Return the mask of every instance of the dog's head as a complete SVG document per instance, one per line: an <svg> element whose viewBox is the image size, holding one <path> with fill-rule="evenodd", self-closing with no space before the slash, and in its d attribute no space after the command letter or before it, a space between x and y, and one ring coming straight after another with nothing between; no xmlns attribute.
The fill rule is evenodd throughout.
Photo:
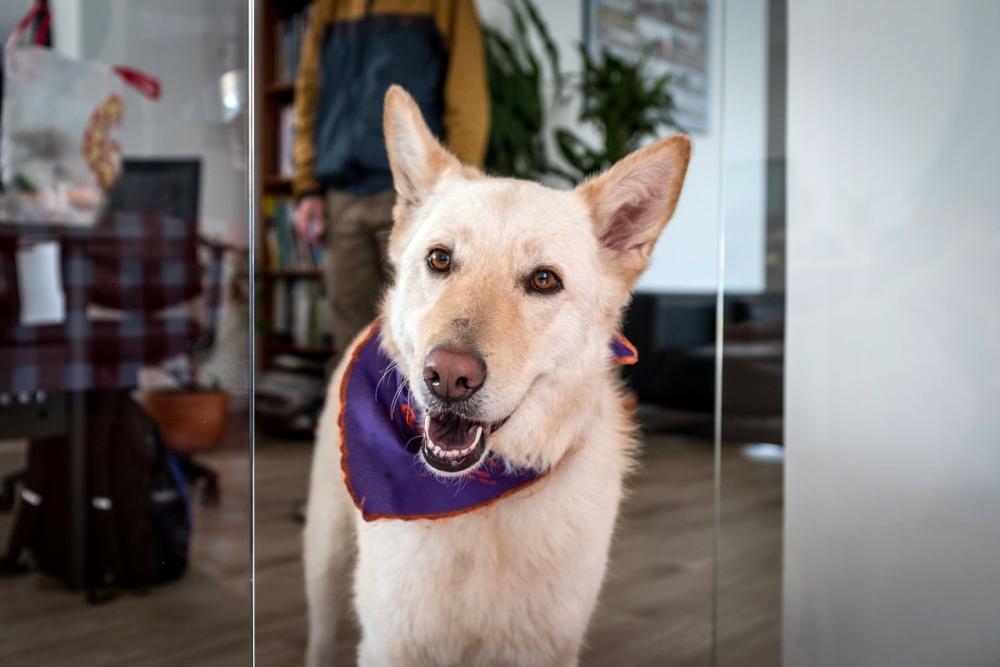
<svg viewBox="0 0 1000 667"><path fill-rule="evenodd" d="M396 85L387 92L384 119L387 146L397 194L389 254L396 276L383 305L386 347L409 384L412 397L425 415L424 462L441 474L461 474L474 469L490 446L512 463L542 468L555 462L565 452L565 444L545 442L540 433L526 433L515 439L496 431L510 418L513 425L523 413L555 412L570 397L559 393L609 379L608 346L635 281L647 265L655 242L676 207L690 155L690 140L676 134L631 154L604 173L567 192L530 182L489 177L462 165L433 138L412 98ZM522 417L526 430L538 421Z"/></svg>

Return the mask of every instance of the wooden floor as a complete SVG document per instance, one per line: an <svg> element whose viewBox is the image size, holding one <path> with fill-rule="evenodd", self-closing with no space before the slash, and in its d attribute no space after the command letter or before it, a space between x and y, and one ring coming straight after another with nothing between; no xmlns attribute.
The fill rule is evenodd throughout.
<svg viewBox="0 0 1000 667"><path fill-rule="evenodd" d="M88 607L80 595L68 593L39 575L0 580L0 665L247 665L250 647L247 465L244 451L234 446L199 458L220 470L224 484L223 503L217 508L197 508L191 570L182 581L139 595L131 593L101 607ZM710 665L712 637L712 451L705 438L649 433L613 545L610 572L588 636L584 666ZM723 448L723 532L720 566L718 665L777 665L779 660L782 492L782 466L745 460L736 445ZM305 633L300 557L300 526L291 520L292 507L304 496L310 452L307 442L285 442L259 437L256 452L256 645L258 666L301 665ZM0 472L13 468L21 454L19 447L0 442ZM351 664L358 632L352 626L339 647L344 664ZM11 515L0 515L0 535L6 535Z"/></svg>

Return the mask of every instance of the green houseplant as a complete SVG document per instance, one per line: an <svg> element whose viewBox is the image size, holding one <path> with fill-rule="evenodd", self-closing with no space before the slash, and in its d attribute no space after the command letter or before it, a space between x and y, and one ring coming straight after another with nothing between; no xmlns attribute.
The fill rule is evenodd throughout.
<svg viewBox="0 0 1000 667"><path fill-rule="evenodd" d="M544 137L546 114L549 108L544 89L545 63L554 85L554 97L562 97L564 81L560 70L558 51L534 4L529 0L508 0L507 6L512 16L514 27L513 35L509 38L488 27L483 28L486 49L489 90L491 97L491 127L486 158L487 170L501 175L532 179L554 172L554 168L548 157ZM538 57L532 44L532 35L542 44L544 56Z"/></svg>
<svg viewBox="0 0 1000 667"><path fill-rule="evenodd" d="M629 62L603 49L599 59L593 58L582 43L578 45L584 67L582 72L573 78L573 85L580 93L581 101L578 122L595 127L600 136L599 147L593 147L568 128L558 128L555 132L556 144L561 156L572 170L568 177L575 184L587 176L607 168L642 145L645 140L659 135L663 128L679 128L673 116L675 105L668 88L670 78L667 73L654 78L647 74L648 52L636 63Z"/></svg>
<svg viewBox="0 0 1000 667"><path fill-rule="evenodd" d="M568 77L561 72L558 50L535 5L529 0L506 0L513 20L513 33L509 38L488 27L484 27L491 108L491 128L486 159L487 170L498 174L528 179L554 175L574 185L592 174L607 168L667 128L679 128L673 116L675 105L669 90L670 75L648 76L648 52L634 64L604 49L598 58L592 57L582 42L578 46L583 64L583 72ZM555 145L567 168L563 168L549 157L546 139L546 118L554 103L565 103L570 92L579 94L581 102L577 120L596 129L600 137L598 147L591 146L575 132L563 127L556 129L554 135ZM552 99L547 99L544 84L546 69L553 83ZM532 42L541 43L543 55L537 54Z"/></svg>

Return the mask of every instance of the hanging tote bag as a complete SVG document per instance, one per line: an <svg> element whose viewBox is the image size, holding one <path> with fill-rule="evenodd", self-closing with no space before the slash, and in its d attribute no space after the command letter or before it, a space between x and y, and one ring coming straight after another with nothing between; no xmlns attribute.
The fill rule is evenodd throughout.
<svg viewBox="0 0 1000 667"><path fill-rule="evenodd" d="M121 128L127 113L125 87L130 85L151 101L159 98L160 84L155 78L133 69L70 58L38 44L38 36L47 32L50 21L48 9L44 3L36 3L7 40L4 49L5 77L0 137L0 167L4 189L0 213L6 221L37 222L76 225L93 225L102 210L106 192L118 177L123 149L120 143Z"/></svg>

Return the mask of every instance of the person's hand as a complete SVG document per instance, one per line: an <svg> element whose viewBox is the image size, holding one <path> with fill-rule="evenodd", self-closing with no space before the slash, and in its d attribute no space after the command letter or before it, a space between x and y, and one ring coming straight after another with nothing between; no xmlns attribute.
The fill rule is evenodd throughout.
<svg viewBox="0 0 1000 667"><path fill-rule="evenodd" d="M319 243L325 224L325 208L323 198L317 195L312 195L301 198L294 211L294 222L296 229L302 238L311 244Z"/></svg>

